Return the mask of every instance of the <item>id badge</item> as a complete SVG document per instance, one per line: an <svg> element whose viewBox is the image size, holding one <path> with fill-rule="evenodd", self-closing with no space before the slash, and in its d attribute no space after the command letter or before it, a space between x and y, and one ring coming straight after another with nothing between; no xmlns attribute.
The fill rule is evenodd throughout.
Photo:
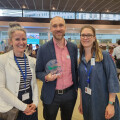
<svg viewBox="0 0 120 120"><path fill-rule="evenodd" d="M89 94L90 96L91 94L91 89L89 87L85 87L85 93Z"/></svg>
<svg viewBox="0 0 120 120"><path fill-rule="evenodd" d="M91 65L95 66L95 58L91 58Z"/></svg>
<svg viewBox="0 0 120 120"><path fill-rule="evenodd" d="M22 96L22 101L24 101L30 98L29 93L24 93Z"/></svg>

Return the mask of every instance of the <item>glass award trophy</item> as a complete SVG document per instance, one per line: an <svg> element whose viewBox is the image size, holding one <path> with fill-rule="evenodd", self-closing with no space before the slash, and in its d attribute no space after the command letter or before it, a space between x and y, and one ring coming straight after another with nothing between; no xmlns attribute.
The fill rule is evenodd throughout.
<svg viewBox="0 0 120 120"><path fill-rule="evenodd" d="M46 65L46 68L45 69L47 73L51 73L52 75L57 74L55 75L60 75L62 71L60 64L58 63L56 59L52 59L54 60L50 60Z"/></svg>

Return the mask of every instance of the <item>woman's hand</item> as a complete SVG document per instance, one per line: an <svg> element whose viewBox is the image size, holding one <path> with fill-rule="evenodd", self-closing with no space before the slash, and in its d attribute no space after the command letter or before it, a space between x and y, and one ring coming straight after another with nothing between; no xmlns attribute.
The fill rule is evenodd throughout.
<svg viewBox="0 0 120 120"><path fill-rule="evenodd" d="M35 111L37 110L35 110L36 108L35 104L31 103L33 104L29 104L30 108Z"/></svg>
<svg viewBox="0 0 120 120"><path fill-rule="evenodd" d="M28 104L24 112L26 115L31 115L32 114L29 104Z"/></svg>
<svg viewBox="0 0 120 120"><path fill-rule="evenodd" d="M28 104L27 107L24 112L26 115L31 115L35 112L36 112L35 108L36 110L36 106L33 104Z"/></svg>
<svg viewBox="0 0 120 120"><path fill-rule="evenodd" d="M80 93L80 104L78 108L79 112L82 114L83 114L83 110L82 103L82 94L81 89L79 89Z"/></svg>
<svg viewBox="0 0 120 120"><path fill-rule="evenodd" d="M114 116L115 112L114 105L108 104L105 111L105 117L106 119L110 119Z"/></svg>
<svg viewBox="0 0 120 120"><path fill-rule="evenodd" d="M78 108L79 112L82 114L83 114L83 110L82 105L81 103Z"/></svg>

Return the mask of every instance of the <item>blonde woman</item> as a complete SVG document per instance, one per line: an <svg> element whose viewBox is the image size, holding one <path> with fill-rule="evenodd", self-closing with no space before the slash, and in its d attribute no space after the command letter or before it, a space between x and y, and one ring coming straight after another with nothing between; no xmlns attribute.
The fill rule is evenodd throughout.
<svg viewBox="0 0 120 120"><path fill-rule="evenodd" d="M13 49L7 53L0 55L0 118L4 118L4 120L15 120L17 116L17 120L38 120L36 108L38 104L38 91L35 74L35 62L34 58L32 58L26 55L24 52L26 48L27 44L26 31L17 23L11 23L8 31L10 44L12 45ZM17 114L17 110L19 110L18 115Z"/></svg>

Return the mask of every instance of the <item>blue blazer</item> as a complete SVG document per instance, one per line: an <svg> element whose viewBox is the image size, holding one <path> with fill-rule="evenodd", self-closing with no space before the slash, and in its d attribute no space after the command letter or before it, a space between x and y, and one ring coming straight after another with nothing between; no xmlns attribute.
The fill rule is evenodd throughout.
<svg viewBox="0 0 120 120"><path fill-rule="evenodd" d="M45 81L45 77L47 74L45 70L45 65L46 67L47 62L53 59L56 59L56 57L54 45L53 40L50 40L50 41L46 43L40 47L37 54L36 69L36 74L37 78L41 80L43 83L42 89L41 92L41 99L43 102L43 103L47 104L51 104L53 100L55 92L56 84L56 79L55 81L47 82ZM67 42L67 47L70 55L71 61L72 78L75 90L76 89L78 88L78 83L77 66L77 46L74 44L70 42Z"/></svg>

